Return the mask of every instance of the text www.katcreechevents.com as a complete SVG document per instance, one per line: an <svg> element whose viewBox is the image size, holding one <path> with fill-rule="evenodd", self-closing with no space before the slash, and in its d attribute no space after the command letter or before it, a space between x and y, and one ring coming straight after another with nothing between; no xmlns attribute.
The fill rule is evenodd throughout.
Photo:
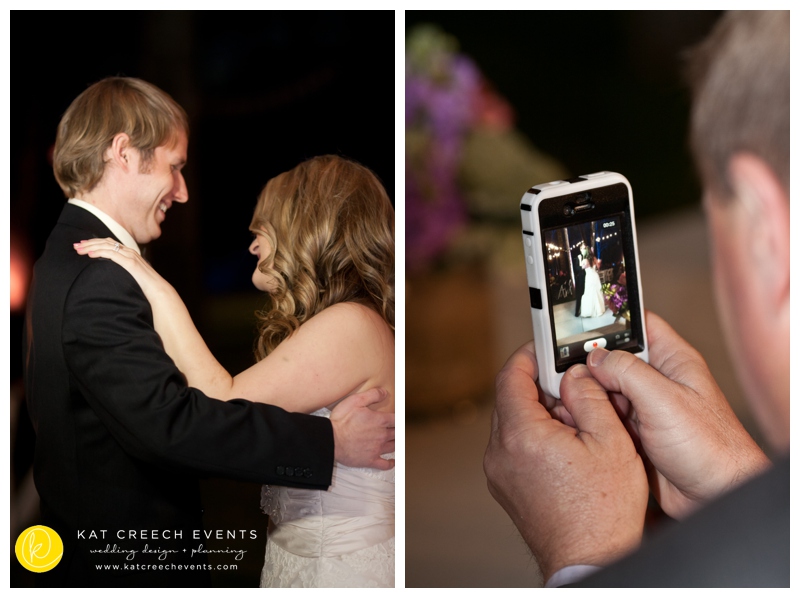
<svg viewBox="0 0 800 598"><path fill-rule="evenodd" d="M108 564L104 565L95 565L96 570L127 571L160 570L204 570L208 571L215 570L238 570L238 565L215 565L217 566L208 565L154 564L131 564L113 565Z"/></svg>

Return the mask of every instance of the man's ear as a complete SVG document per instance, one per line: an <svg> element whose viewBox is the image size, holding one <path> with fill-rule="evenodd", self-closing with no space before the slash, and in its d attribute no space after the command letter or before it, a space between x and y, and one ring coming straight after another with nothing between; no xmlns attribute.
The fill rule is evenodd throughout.
<svg viewBox="0 0 800 598"><path fill-rule="evenodd" d="M753 258L753 266L759 270L752 273L753 283L765 285L774 304L766 308L776 308L784 301L789 301L790 279L790 215L788 191L784 189L775 173L761 158L749 153L738 153L729 160L729 179L733 188L734 196L733 200L739 203L745 218L744 231Z"/></svg>
<svg viewBox="0 0 800 598"><path fill-rule="evenodd" d="M105 158L107 163L112 163L127 172L131 169L134 160L133 149L131 145L129 136L125 133L118 133L113 138L110 145L106 151Z"/></svg>

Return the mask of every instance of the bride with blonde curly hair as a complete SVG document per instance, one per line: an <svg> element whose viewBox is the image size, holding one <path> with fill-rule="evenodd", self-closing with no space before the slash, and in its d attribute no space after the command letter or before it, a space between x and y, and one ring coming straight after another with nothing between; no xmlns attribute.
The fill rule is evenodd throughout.
<svg viewBox="0 0 800 598"><path fill-rule="evenodd" d="M77 251L95 257L108 257L132 273L152 305L155 325L167 351L191 385L220 400L244 398L326 418L341 399L369 388L384 388L387 396L371 408L394 412L394 212L387 193L375 175L360 164L335 156L320 156L270 180L259 197L250 228L255 235L249 251L259 259L251 279L256 287L269 295L268 307L256 313L260 325L255 346L257 364L232 377L209 352L176 291L133 251L113 250L114 241L98 239L84 243ZM347 468L337 462L328 491L271 486L262 490L262 506L271 518L262 578L261 587L394 587L394 469ZM304 470L289 463L285 473L304 477ZM383 455L392 463L394 454Z"/></svg>
<svg viewBox="0 0 800 598"><path fill-rule="evenodd" d="M389 199L383 187L372 172L359 164L333 156L323 156L309 160L269 181L259 197L250 228L256 236L250 251L259 255L259 249L265 241L272 259L260 261L252 280L255 286L269 292L272 300L272 311L258 313L261 324L257 351L259 358L263 358L302 323L322 310L339 303L353 302L369 307L383 318L390 328L394 329L394 213ZM262 288L267 280L272 288Z"/></svg>

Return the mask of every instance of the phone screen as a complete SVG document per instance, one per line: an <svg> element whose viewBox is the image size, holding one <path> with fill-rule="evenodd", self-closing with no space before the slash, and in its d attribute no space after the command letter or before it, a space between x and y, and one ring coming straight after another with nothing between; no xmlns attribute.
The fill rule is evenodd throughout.
<svg viewBox="0 0 800 598"><path fill-rule="evenodd" d="M632 320L641 317L634 305L635 301L629 301L629 283L636 286L635 269L631 278L625 265L633 265L634 257L626 254L632 252L628 221L625 213L619 212L589 220L543 230L544 257L551 319L555 341L556 371L565 371L572 363L584 362L588 353L599 346L610 350L635 348L639 346L638 331L641 326L632 326ZM633 289L633 297L638 296L638 289Z"/></svg>

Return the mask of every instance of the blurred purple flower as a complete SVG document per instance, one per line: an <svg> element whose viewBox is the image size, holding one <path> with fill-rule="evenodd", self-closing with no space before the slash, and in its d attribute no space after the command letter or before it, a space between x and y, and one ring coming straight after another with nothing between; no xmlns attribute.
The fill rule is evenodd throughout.
<svg viewBox="0 0 800 598"><path fill-rule="evenodd" d="M464 138L476 120L476 106L481 87L481 75L472 61L463 55L450 54L434 56L437 68L406 73L405 100L407 137L412 130L420 141L414 147L415 155L406 154L406 236L407 264L410 271L418 271L434 260L447 248L456 232L465 224L467 217L466 206L457 186L457 176Z"/></svg>
<svg viewBox="0 0 800 598"><path fill-rule="evenodd" d="M606 293L610 306L615 315L626 309L628 305L628 301L627 290L625 286L618 284L611 284Z"/></svg>

